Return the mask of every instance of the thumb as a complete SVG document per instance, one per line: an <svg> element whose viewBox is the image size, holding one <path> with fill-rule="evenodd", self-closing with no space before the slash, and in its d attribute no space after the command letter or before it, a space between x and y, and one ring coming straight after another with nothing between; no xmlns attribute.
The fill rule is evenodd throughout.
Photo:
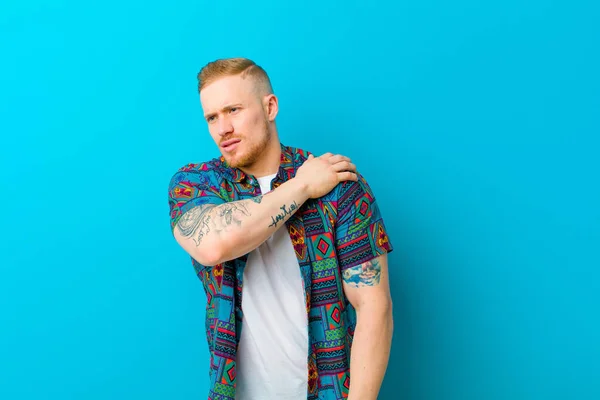
<svg viewBox="0 0 600 400"><path fill-rule="evenodd" d="M310 154L307 159L308 160L312 159L315 157L311 154Z"/></svg>

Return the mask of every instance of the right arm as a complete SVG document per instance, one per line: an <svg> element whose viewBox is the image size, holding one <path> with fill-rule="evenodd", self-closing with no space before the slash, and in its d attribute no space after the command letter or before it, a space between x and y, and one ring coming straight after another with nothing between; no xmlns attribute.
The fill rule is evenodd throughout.
<svg viewBox="0 0 600 400"><path fill-rule="evenodd" d="M220 263L237 258L252 251L265 241L292 216L309 197L306 184L299 179L293 178L267 194L248 199L230 202L218 205L212 204L205 204L193 208L182 215L175 227L174 235L177 241L192 257L205 266L213 266Z"/></svg>

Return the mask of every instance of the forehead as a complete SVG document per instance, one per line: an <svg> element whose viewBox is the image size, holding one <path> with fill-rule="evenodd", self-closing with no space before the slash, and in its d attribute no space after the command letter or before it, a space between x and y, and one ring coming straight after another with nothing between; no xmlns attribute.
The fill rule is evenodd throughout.
<svg viewBox="0 0 600 400"><path fill-rule="evenodd" d="M205 112L211 112L216 111L228 105L242 103L246 104L251 101L256 95L254 83L252 78L248 77L244 79L240 75L220 78L202 89L200 93L200 101Z"/></svg>

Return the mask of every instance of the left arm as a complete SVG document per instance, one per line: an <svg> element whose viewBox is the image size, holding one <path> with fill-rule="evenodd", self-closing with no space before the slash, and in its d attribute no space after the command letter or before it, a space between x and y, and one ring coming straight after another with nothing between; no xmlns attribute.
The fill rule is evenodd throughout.
<svg viewBox="0 0 600 400"><path fill-rule="evenodd" d="M357 312L357 322L351 351L350 368L351 374L349 396L348 400L376 400L383 380L389 359L393 330L392 303L389 286L387 253L357 266L346 269L343 273L343 288L346 296Z"/></svg>

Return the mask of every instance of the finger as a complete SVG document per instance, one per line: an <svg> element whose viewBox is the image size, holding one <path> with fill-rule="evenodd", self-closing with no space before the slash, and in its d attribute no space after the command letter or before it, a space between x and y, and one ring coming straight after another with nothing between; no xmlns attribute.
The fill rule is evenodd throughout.
<svg viewBox="0 0 600 400"><path fill-rule="evenodd" d="M351 161L350 158L339 154L337 155L335 155L328 159L329 162L332 163L336 163L342 161Z"/></svg>
<svg viewBox="0 0 600 400"><path fill-rule="evenodd" d="M353 181L357 181L358 179L357 175L355 173L351 172L340 172L337 174L339 182L352 180Z"/></svg>
<svg viewBox="0 0 600 400"><path fill-rule="evenodd" d="M314 157L311 153L307 158L307 160L313 159Z"/></svg>
<svg viewBox="0 0 600 400"><path fill-rule="evenodd" d="M334 155L330 152L326 152L328 153L325 153L318 158L328 159L332 157Z"/></svg>
<svg viewBox="0 0 600 400"><path fill-rule="evenodd" d="M347 171L352 172L356 172L356 165L350 162L346 161L342 161L332 165L333 169L337 172Z"/></svg>

